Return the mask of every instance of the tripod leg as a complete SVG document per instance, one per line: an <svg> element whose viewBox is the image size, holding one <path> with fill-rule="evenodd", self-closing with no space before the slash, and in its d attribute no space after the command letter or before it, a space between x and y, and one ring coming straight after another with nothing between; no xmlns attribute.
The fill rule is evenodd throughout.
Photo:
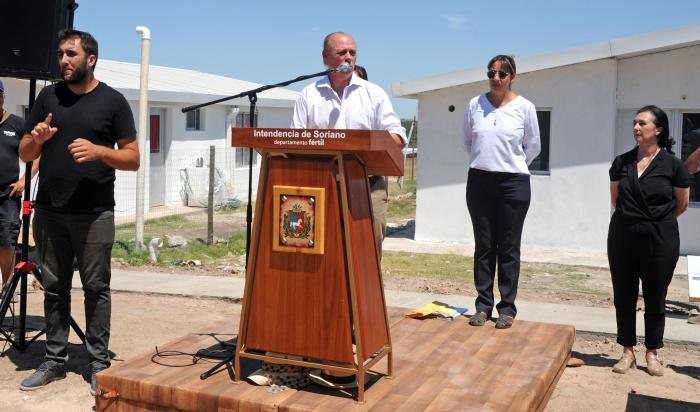
<svg viewBox="0 0 700 412"><path fill-rule="evenodd" d="M83 344L86 344L86 340L85 336L83 332L72 316L71 317L71 326Z"/></svg>
<svg viewBox="0 0 700 412"><path fill-rule="evenodd" d="M12 300L12 297L14 294L21 277L22 272L20 270L16 269L14 274L9 283L8 283L3 287L0 305L0 325L3 323Z"/></svg>
<svg viewBox="0 0 700 412"><path fill-rule="evenodd" d="M3 286L0 304L0 325L3 324L10 306L14 294L21 277L22 277L22 272L17 268L10 282ZM24 350L20 346L18 342L13 339L10 333L5 332L5 330L0 327L0 332L7 340L11 345L20 350Z"/></svg>

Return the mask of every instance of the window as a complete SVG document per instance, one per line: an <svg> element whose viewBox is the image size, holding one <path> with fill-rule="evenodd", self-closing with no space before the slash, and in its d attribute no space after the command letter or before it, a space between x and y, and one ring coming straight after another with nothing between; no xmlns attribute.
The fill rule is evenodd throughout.
<svg viewBox="0 0 700 412"><path fill-rule="evenodd" d="M150 132L149 136L150 146L150 153L160 153L160 126L161 128L160 121L160 115L156 115L150 114Z"/></svg>
<svg viewBox="0 0 700 412"><path fill-rule="evenodd" d="M549 174L550 170L549 158L550 152L550 133L551 111L547 110L537 110L537 118L540 132L541 148L540 154L535 158L529 166L529 170L535 174Z"/></svg>
<svg viewBox="0 0 700 412"><path fill-rule="evenodd" d="M194 131L199 130L204 130L203 117L200 109L195 109L197 110L190 111L186 113L186 130L190 130Z"/></svg>
<svg viewBox="0 0 700 412"><path fill-rule="evenodd" d="M249 148L235 148L235 163L236 167L248 167L251 163ZM246 112L239 112L236 116L235 127L250 127L250 115ZM253 118L253 126L256 127L259 119L259 114L257 110ZM252 165L257 166L257 155L255 151L253 151Z"/></svg>
<svg viewBox="0 0 700 412"><path fill-rule="evenodd" d="M700 147L700 113L682 113L682 137L680 151L681 160L685 161L691 153ZM700 173L690 173L690 202L700 202Z"/></svg>
<svg viewBox="0 0 700 412"><path fill-rule="evenodd" d="M251 127L250 125L250 116L248 112L239 112L236 116L236 122L235 127ZM252 127L257 127L259 115L260 114L256 111L255 115L253 119L253 125Z"/></svg>

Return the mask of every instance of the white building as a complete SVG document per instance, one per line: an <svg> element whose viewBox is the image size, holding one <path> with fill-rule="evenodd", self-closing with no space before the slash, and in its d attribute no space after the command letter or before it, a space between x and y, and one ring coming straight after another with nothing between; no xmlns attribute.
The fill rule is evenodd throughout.
<svg viewBox="0 0 700 412"><path fill-rule="evenodd" d="M247 193L248 177L248 149L225 150L230 147L230 127L248 125L249 102L247 98L226 101L185 114L181 112L181 108L237 94L263 85L196 71L151 65L149 69L149 133L145 147L150 151L147 166L146 207L164 205L179 206L183 204L180 170L196 164L198 158L208 163L210 144L217 147L216 165L231 174L230 194L243 199ZM140 75L140 65L101 59L97 62L95 77L121 92L130 103L138 129L138 118ZM287 89L278 88L266 91L257 96L258 127L289 127L294 104L298 93ZM132 172L118 172L115 187L116 212L130 214L135 211L136 174ZM5 109L22 117L28 105L29 81L2 77L6 90ZM254 159L254 191L257 184L259 162L256 155ZM37 90L44 86L44 81L38 81Z"/></svg>
<svg viewBox="0 0 700 412"><path fill-rule="evenodd" d="M611 213L608 170L615 156L633 148L632 120L637 109L648 104L654 104L666 110L671 120L670 133L678 142L674 149L678 156L685 156L700 143L693 140L691 131L700 128L700 82L697 77L700 60L700 25L686 27L600 43L528 58L515 57L518 71L513 88L537 106L543 140L543 151L540 159L535 161L532 179L532 203L525 223L523 244L562 249L605 251L608 224ZM419 165L415 239L423 241L473 243L473 234L465 199L468 157L462 148L460 131L466 103L472 97L487 91L486 60L482 66L413 80L401 81L393 85L394 96L418 99ZM693 203L680 220L682 253L700 254L700 203ZM697 196L692 186L691 201Z"/></svg>

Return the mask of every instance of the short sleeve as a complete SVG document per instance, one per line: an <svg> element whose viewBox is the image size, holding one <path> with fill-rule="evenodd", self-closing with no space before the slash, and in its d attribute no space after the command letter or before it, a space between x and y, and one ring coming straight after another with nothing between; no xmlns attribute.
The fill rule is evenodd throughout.
<svg viewBox="0 0 700 412"><path fill-rule="evenodd" d="M609 173L610 181L614 182L617 181L621 180L622 176L622 160L621 156L617 156L614 160L609 170Z"/></svg>
<svg viewBox="0 0 700 412"><path fill-rule="evenodd" d="M136 138L136 131L133 113L125 97L120 93L115 91L117 94L116 99L118 100L114 116L114 138L118 141L127 138Z"/></svg>
<svg viewBox="0 0 700 412"><path fill-rule="evenodd" d="M44 87L40 92L35 101L33 106L24 122L24 134L29 134L34 128L38 123L42 122L46 118L47 114L44 108L44 103L49 89L53 90L53 87Z"/></svg>
<svg viewBox="0 0 700 412"><path fill-rule="evenodd" d="M688 188L690 184L690 177L686 167L680 160L676 158L678 161L674 162L675 169L674 174L672 180L672 186L682 188Z"/></svg>

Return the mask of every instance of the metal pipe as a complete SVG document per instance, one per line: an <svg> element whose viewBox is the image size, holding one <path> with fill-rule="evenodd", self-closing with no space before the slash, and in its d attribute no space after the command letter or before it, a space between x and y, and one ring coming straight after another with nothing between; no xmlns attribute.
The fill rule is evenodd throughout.
<svg viewBox="0 0 700 412"><path fill-rule="evenodd" d="M140 166L137 172L136 199L136 250L140 252L144 247L144 220L145 198L145 182L146 170L148 170L147 160L146 139L148 116L148 75L149 65L150 43L151 34L149 29L144 26L136 26L136 32L141 35L142 48L141 53L140 80L139 113L139 122L137 139L140 156Z"/></svg>
<svg viewBox="0 0 700 412"><path fill-rule="evenodd" d="M162 247L163 243L161 238L154 238L149 242L148 247L149 257L153 263L157 263L158 261L158 248Z"/></svg>

